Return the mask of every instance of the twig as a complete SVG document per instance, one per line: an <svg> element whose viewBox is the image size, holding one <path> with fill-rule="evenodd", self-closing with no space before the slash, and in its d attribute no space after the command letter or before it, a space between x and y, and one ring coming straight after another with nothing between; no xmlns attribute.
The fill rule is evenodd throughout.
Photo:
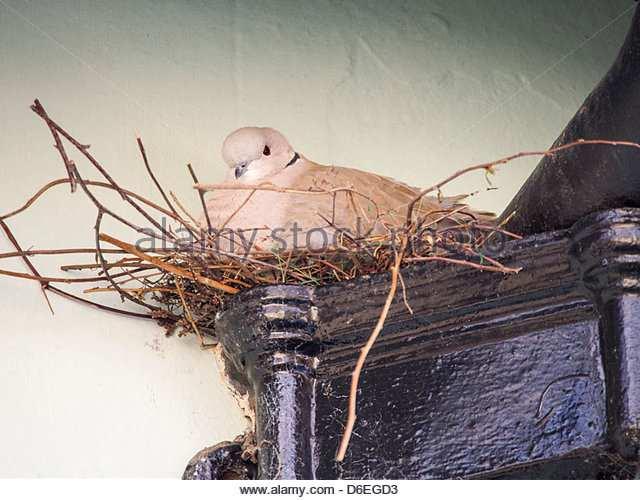
<svg viewBox="0 0 640 500"><path fill-rule="evenodd" d="M177 197L171 190L170 192L170 196L171 196L178 207L189 219L194 225L194 227L198 227L198 222L195 218L183 205Z"/></svg>
<svg viewBox="0 0 640 500"><path fill-rule="evenodd" d="M124 268L149 269L155 269L155 267L149 264L140 264L139 258L134 261L128 262L118 261L106 264L109 269L116 268ZM77 271L86 270L101 269L103 265L99 264L73 264L71 265L66 265L60 266L60 270L67 272L70 271ZM107 250L103 248L101 253L105 253L104 250Z"/></svg>
<svg viewBox="0 0 640 500"><path fill-rule="evenodd" d="M72 193L76 192L77 185L75 175L77 170L75 164L68 156L58 133L50 126L49 128L55 142L55 147L58 151L62 159L68 174L68 179ZM48 125L50 119L38 100L36 99L31 108L33 110L43 118Z"/></svg>
<svg viewBox="0 0 640 500"><path fill-rule="evenodd" d="M147 308L153 311L157 311L159 308L155 306L152 306L121 289L109 272L108 263L102 253L100 242L100 234L101 224L104 213L99 209L94 229L95 233L95 242L97 253L96 253L98 261L101 266L103 274L122 298L124 300L125 298L137 304Z"/></svg>
<svg viewBox="0 0 640 500"><path fill-rule="evenodd" d="M69 278L53 277L36 275L0 269L0 275L2 275L37 281L44 284L51 283L77 284L84 283L92 283L100 281L107 281L107 277Z"/></svg>
<svg viewBox="0 0 640 500"><path fill-rule="evenodd" d="M96 248L77 248L75 249L71 248L69 249L33 249L4 253L0 253L0 259L21 257L26 256L55 255L80 254L96 254ZM127 253L119 249L107 249L103 251L103 253L116 254L124 254Z"/></svg>
<svg viewBox="0 0 640 500"><path fill-rule="evenodd" d="M128 293L133 293L137 294L142 295L149 293L159 292L172 293L176 293L177 290L175 288L165 287L141 286L143 287L131 288L120 288ZM113 287L95 287L83 290L83 294L102 293L112 293L116 291Z"/></svg>
<svg viewBox="0 0 640 500"><path fill-rule="evenodd" d="M177 266L168 263L147 254L139 250L133 245L121 241L106 234L99 234L99 240L107 242L130 253L130 254L135 255L145 261L149 262L155 266L172 274L196 281L207 286L218 289L227 293L234 294L238 293L238 289L226 285L213 279L205 277L194 272L191 273Z"/></svg>
<svg viewBox="0 0 640 500"><path fill-rule="evenodd" d="M414 206L427 194L434 191L439 190L445 185L459 177L473 171L484 170L488 172L492 172L494 168L502 164L506 164L516 159L533 156L551 156L561 151L584 145L604 145L630 147L640 149L640 144L634 142L624 141L598 140L589 140L581 139L573 142L543 151L537 151L521 152L498 159L490 162L482 163L470 166L457 171L443 180L421 191L409 204L407 210L406 225L409 226L412 221Z"/></svg>
<svg viewBox="0 0 640 500"><path fill-rule="evenodd" d="M37 191L23 206L7 214L0 216L0 220L6 220L20 214L32 206L41 196L54 187L70 183L69 179L64 178L62 179L57 179L48 183ZM129 190L122 189L127 195L138 200L148 206L172 218L187 227L186 221L177 215L174 214L153 202ZM87 186L93 186L116 191L115 188L106 182L89 180L83 180Z"/></svg>
<svg viewBox="0 0 640 500"><path fill-rule="evenodd" d="M516 240L520 240L523 238L521 235L508 231L504 229L499 226L491 226L483 224L479 224L475 223L474 227L479 229L483 229L491 231L490 235L497 232Z"/></svg>
<svg viewBox="0 0 640 500"><path fill-rule="evenodd" d="M137 137L137 143L143 159L146 169L154 184L160 193L166 204L173 215L177 220L181 219L175 208L171 203L167 196L165 191L157 179L150 166L146 152L144 146L140 137ZM195 231L187 224L183 224L183 225L191 235L197 238Z"/></svg>
<svg viewBox="0 0 640 500"><path fill-rule="evenodd" d="M30 260L24 252L10 229L4 220L0 219L0 225L8 238L22 259L25 264L30 270L34 276L41 278L42 277ZM48 281L41 281L40 284L42 294L49 309L52 315L55 314L52 306L46 291L48 285Z"/></svg>
<svg viewBox="0 0 640 500"><path fill-rule="evenodd" d="M204 337L197 325L194 319L190 309L185 298L184 292L180 278L176 277L175 281L176 289L182 303L185 314L186 317L200 341L200 345L201 349L207 349L215 346L218 344L206 344Z"/></svg>
<svg viewBox="0 0 640 500"><path fill-rule="evenodd" d="M199 190L198 191L200 200L207 224L208 233L210 234L213 229L210 218L207 208L206 203L204 196L204 192ZM198 184L199 181L191 164L188 164L187 167L189 171L194 183Z"/></svg>
<svg viewBox="0 0 640 500"><path fill-rule="evenodd" d="M224 222L220 227L220 231L222 231L227 225L239 212L242 208L244 208L256 192L255 188L254 190L252 190L244 200L231 214Z"/></svg>
<svg viewBox="0 0 640 500"><path fill-rule="evenodd" d="M104 168L88 151L89 146L81 144L59 125L49 117L40 102L36 99L30 108L43 119L52 133L56 136L59 134L66 138L100 173L115 190L119 193L123 200L127 202L137 211L150 223L166 236L173 240L173 236L160 224L152 217L120 187ZM98 208L112 216L124 224L134 227L131 223L116 215L101 204L97 200L86 187L74 163L72 161L70 165L66 164L68 169L72 167L74 179L80 182L85 192ZM59 146L62 157L67 158L66 151L63 156L64 147L61 140L58 137L56 142Z"/></svg>
<svg viewBox="0 0 640 500"><path fill-rule="evenodd" d="M134 271L127 273L122 274L129 277L118 282L120 286L124 285L133 281L137 281L139 282L141 278L143 279L147 279L158 276L161 278L168 274L164 271L160 270L160 271L149 273L141 277L134 276Z"/></svg>
<svg viewBox="0 0 640 500"><path fill-rule="evenodd" d="M400 249L396 254L394 263L391 269L391 285L384 305L374 329L368 339L361 351L352 374L350 389L348 409L348 416L341 442L336 455L336 461L343 462L357 418L357 394L360 376L367 357L371 349L375 343L383 327L387 317L397 289L398 279L402 257L406 247L407 241L405 238Z"/></svg>
<svg viewBox="0 0 640 500"><path fill-rule="evenodd" d="M470 267L481 270L500 272L507 274L512 273L517 273L523 268L511 268L504 266L499 267L495 266L490 266L478 264L470 261L439 256L427 256L423 257L410 257L405 259L405 262L417 262L438 261L460 265Z"/></svg>
<svg viewBox="0 0 640 500"><path fill-rule="evenodd" d="M401 272L399 272L398 275L399 280L401 285L403 301L408 312L412 315L415 313L409 303L407 295L405 283Z"/></svg>
<svg viewBox="0 0 640 500"><path fill-rule="evenodd" d="M370 197L352 188L346 187L339 187L328 189L315 189L311 188L304 190L281 187L267 182L260 184L231 184L227 183L217 184L201 184L196 182L194 187L198 192L203 193L222 190L246 190L267 191L288 194L313 195L334 195L340 192L344 192L357 195L369 201L376 208L376 219L380 217L380 211L376 202Z"/></svg>
<svg viewBox="0 0 640 500"><path fill-rule="evenodd" d="M165 192L152 170L149 163L145 148L140 137L137 137L136 140L146 169L152 181L160 193L170 211L174 214L177 214L175 209L168 198Z"/></svg>
<svg viewBox="0 0 640 500"><path fill-rule="evenodd" d="M105 311L127 316L144 319L154 319L153 315L134 312L116 308L97 303L77 296L53 286L48 286L47 290L68 299L82 303L99 309ZM171 317L170 313L166 312L166 316Z"/></svg>

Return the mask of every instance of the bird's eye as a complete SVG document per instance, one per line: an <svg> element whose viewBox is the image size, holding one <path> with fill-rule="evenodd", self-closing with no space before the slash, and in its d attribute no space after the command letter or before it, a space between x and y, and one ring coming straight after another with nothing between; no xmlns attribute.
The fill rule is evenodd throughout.
<svg viewBox="0 0 640 500"><path fill-rule="evenodd" d="M268 156L270 155L270 149L266 144L263 151L263 155Z"/></svg>

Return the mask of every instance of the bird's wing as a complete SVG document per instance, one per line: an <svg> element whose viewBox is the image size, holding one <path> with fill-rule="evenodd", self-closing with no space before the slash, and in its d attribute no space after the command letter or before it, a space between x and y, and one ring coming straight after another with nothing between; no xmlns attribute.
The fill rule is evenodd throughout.
<svg viewBox="0 0 640 500"><path fill-rule="evenodd" d="M398 227L405 222L409 205L420 194L421 190L391 178L352 168L320 165L306 160L302 173L289 185L301 190L316 189L339 193L338 198L343 201L338 203L341 209L351 212L351 220L357 212L369 214L375 213L380 221L388 227ZM416 216L434 220L453 210L484 217L481 213L472 211L463 201L466 196L443 197L423 196L415 206L413 211ZM350 220L346 215L344 219Z"/></svg>
<svg viewBox="0 0 640 500"><path fill-rule="evenodd" d="M289 249L295 246L321 247L343 229L355 238L386 233L391 229L400 227L405 223L408 205L419 195L421 190L390 178L351 168L318 165L305 159L272 177L265 186L283 191L251 190L218 190L208 194L207 209L213 227L218 230L224 227L235 232L246 231L247 238L254 238L255 251L268 250L285 240ZM427 223L437 221L438 227L449 226L476 216L461 200L465 197L439 198L425 196L415 205L414 214ZM452 210L457 212L452 216L447 216ZM277 238L272 235L277 230ZM206 223L201 219L203 228Z"/></svg>

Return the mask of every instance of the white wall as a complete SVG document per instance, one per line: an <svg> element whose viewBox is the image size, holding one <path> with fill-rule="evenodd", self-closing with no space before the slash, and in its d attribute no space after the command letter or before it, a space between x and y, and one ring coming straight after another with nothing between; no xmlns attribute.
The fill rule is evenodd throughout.
<svg viewBox="0 0 640 500"><path fill-rule="evenodd" d="M419 185L428 185L461 166L522 150L548 146L611 64L629 23L631 10L606 26L634 3L630 0L510 0L373 2L309 1L37 1L0 0L0 214L18 205L47 180L64 175L48 131L27 106L38 96L52 115L85 142L123 184L154 197L136 151L135 132L142 135L156 172L196 212L198 204L183 166L191 161L205 181L220 180L219 144L229 131L244 124L271 125L284 131L298 150L320 162L357 166ZM211 354L199 350L194 339L166 338L155 324L105 314L54 297L55 317L50 315L35 284L0 277L0 416L0 476L179 476L191 455L203 447L232 437L243 430L242 416L222 386ZM91 245L95 213L79 194L71 198L66 188L61 188L11 225L24 245L44 248ZM524 161L501 171L494 181L500 190L478 195L476 206L500 211L536 163ZM447 193L485 189L482 176L468 178ZM56 261L36 260L44 272L56 273ZM23 270L22 264L0 261L0 267ZM0 238L0 253L11 246Z"/></svg>

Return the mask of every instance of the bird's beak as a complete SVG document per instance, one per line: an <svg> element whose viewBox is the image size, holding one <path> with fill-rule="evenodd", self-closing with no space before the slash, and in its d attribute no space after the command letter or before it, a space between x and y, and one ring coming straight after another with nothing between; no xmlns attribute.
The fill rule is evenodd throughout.
<svg viewBox="0 0 640 500"><path fill-rule="evenodd" d="M247 164L240 164L235 167L235 178L237 179L241 176L243 175L247 168Z"/></svg>

